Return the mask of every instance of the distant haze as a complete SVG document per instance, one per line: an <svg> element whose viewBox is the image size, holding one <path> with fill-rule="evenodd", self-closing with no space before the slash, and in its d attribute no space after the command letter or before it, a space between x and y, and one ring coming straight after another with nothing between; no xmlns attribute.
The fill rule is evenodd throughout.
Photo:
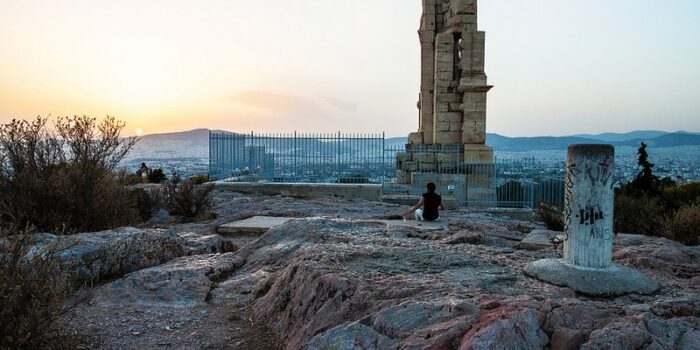
<svg viewBox="0 0 700 350"><path fill-rule="evenodd" d="M305 131L385 132L391 136L402 136L418 128L416 104L420 75L420 54L417 31L421 8L421 0L212 0L206 1L0 0L0 122L39 115L110 114L127 121L130 135L140 128L146 134L201 128L264 132ZM512 136L592 134L635 130L700 131L700 20L700 0L678 0L663 2L647 0L480 0L479 28L487 32L486 72L495 88L489 93L487 127L489 132Z"/></svg>

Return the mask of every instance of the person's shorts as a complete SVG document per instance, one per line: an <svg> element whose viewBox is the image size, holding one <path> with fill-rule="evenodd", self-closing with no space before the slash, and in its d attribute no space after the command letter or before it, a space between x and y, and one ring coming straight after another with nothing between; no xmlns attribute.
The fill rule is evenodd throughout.
<svg viewBox="0 0 700 350"><path fill-rule="evenodd" d="M415 219L419 221L437 221L441 218L439 216L434 220L425 220L423 217L423 210L421 209L417 209L415 212Z"/></svg>

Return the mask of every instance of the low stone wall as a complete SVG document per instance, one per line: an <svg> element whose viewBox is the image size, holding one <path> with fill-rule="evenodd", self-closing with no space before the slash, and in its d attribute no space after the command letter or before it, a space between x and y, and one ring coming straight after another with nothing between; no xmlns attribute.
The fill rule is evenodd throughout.
<svg viewBox="0 0 700 350"><path fill-rule="evenodd" d="M335 196L349 198L359 198L371 201L381 201L382 184L332 184L310 183L277 183L255 182L229 182L219 181L213 183L215 189L224 190L228 190L248 194L279 195L302 198L306 198L318 196Z"/></svg>

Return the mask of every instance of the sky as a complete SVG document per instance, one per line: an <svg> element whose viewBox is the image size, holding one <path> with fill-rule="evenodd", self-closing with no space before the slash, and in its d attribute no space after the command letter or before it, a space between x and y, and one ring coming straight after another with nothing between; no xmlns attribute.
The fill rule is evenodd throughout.
<svg viewBox="0 0 700 350"><path fill-rule="evenodd" d="M243 132L386 132L387 136L403 136L418 129L417 102L420 80L420 50L417 32L421 10L421 0L209 0L205 1L161 0L0 0L0 124L15 118L29 119L39 115L112 115L127 122L126 134L170 132L198 128L222 129ZM561 135L639 130L643 129L700 131L700 0L671 0L664 2L648 0L480 0L479 5L479 27L486 32L486 72L493 87L488 98L487 131L512 136Z"/></svg>

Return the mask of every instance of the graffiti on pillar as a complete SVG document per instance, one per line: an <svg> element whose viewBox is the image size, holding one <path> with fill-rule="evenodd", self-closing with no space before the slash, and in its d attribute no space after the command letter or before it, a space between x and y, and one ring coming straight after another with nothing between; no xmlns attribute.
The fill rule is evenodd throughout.
<svg viewBox="0 0 700 350"><path fill-rule="evenodd" d="M613 175L612 171L611 171L614 159L607 155L604 160L598 164L595 170L597 170L595 174L593 173L594 169L592 167L587 169L587 173L592 184L594 186L597 184L602 184L605 186L612 186L612 182L611 180Z"/></svg>
<svg viewBox="0 0 700 350"><path fill-rule="evenodd" d="M592 239L598 239L611 240L612 238L612 234L610 228L590 227L590 231L589 238Z"/></svg>
<svg viewBox="0 0 700 350"><path fill-rule="evenodd" d="M581 172L575 163L567 165L567 169L565 183L565 193L564 228L565 232L564 237L564 241L568 240L568 233L571 222L572 207L574 178Z"/></svg>
<svg viewBox="0 0 700 350"><path fill-rule="evenodd" d="M604 220L604 213L600 209L598 205L594 207L586 207L579 210L579 212L574 216L579 219L579 225L595 225L596 222L600 220Z"/></svg>
<svg viewBox="0 0 700 350"><path fill-rule="evenodd" d="M591 207L587 207L580 209L578 214L574 216L579 219L579 225L584 226L590 226L590 233L589 238L594 239L603 239L608 240L612 238L610 229L604 229L595 226L596 223L605 219L605 216L602 210L600 210L599 206L595 206L595 208Z"/></svg>

